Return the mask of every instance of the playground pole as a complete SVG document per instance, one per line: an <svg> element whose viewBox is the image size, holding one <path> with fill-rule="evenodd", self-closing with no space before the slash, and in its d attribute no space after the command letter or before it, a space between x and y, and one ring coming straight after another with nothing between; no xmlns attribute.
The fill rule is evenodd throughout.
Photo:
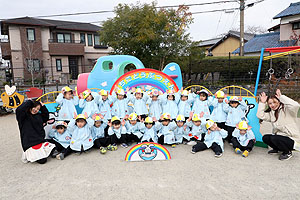
<svg viewBox="0 0 300 200"><path fill-rule="evenodd" d="M254 96L258 95L257 94L258 85L261 71L262 64L264 53L264 48L261 49L261 54L260 58L259 65L257 73L256 83L255 87Z"/></svg>

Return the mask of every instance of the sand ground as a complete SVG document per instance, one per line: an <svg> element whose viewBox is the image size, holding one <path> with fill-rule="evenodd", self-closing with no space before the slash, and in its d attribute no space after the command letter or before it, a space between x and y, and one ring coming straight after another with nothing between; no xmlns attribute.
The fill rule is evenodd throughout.
<svg viewBox="0 0 300 200"><path fill-rule="evenodd" d="M0 134L0 150L1 154L0 161L0 200L35 199L300 199L300 154L294 151L293 158L287 161L278 161L278 155L267 155L267 149L256 146L247 159L235 154L231 146L225 143L225 154L220 158L215 158L213 152L209 150L195 154L190 154L191 146L180 145L175 148L167 147L172 157L170 161L126 162L124 160L126 153L129 149L120 148L116 151L102 155L96 150L80 155L71 155L62 161L50 158L45 165L34 163L23 164L20 159L22 152L17 124L14 113L0 118L1 129Z"/></svg>

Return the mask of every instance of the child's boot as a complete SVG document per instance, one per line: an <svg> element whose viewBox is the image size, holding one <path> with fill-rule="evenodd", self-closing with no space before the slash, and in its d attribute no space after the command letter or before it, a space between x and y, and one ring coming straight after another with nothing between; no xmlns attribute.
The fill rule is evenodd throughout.
<svg viewBox="0 0 300 200"><path fill-rule="evenodd" d="M248 157L249 153L247 150L245 150L242 155L244 157Z"/></svg>
<svg viewBox="0 0 300 200"><path fill-rule="evenodd" d="M243 152L238 148L235 148L235 153L240 154Z"/></svg>

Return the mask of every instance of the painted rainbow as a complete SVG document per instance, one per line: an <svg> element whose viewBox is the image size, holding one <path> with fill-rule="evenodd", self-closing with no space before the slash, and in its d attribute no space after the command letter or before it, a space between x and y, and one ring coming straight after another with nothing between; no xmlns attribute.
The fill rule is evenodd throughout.
<svg viewBox="0 0 300 200"><path fill-rule="evenodd" d="M157 143L151 142L145 142L138 144L132 147L127 153L125 157L125 161L131 161L132 156L140 150L141 150L143 145L148 145L153 144L155 149L161 153L162 153L162 154L164 158L163 160L167 160L171 159L171 156L168 150L163 146Z"/></svg>

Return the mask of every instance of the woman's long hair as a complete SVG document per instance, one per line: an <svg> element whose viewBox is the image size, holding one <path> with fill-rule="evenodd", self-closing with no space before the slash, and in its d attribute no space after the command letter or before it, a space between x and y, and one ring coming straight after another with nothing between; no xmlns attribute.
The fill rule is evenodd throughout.
<svg viewBox="0 0 300 200"><path fill-rule="evenodd" d="M276 99L279 103L280 104L278 108L276 108L278 109L274 111L275 119L276 117L275 123L278 119L279 111L282 110L284 111L284 105L275 95L271 95L270 97L269 95L266 102L268 103L269 99ZM267 113L271 112L272 109L268 106L268 108L263 112L269 112Z"/></svg>
<svg viewBox="0 0 300 200"><path fill-rule="evenodd" d="M33 102L32 106L27 109L27 113L31 114L31 109L38 106L38 104L41 108L42 107L41 103L39 101L33 100L29 100Z"/></svg>

